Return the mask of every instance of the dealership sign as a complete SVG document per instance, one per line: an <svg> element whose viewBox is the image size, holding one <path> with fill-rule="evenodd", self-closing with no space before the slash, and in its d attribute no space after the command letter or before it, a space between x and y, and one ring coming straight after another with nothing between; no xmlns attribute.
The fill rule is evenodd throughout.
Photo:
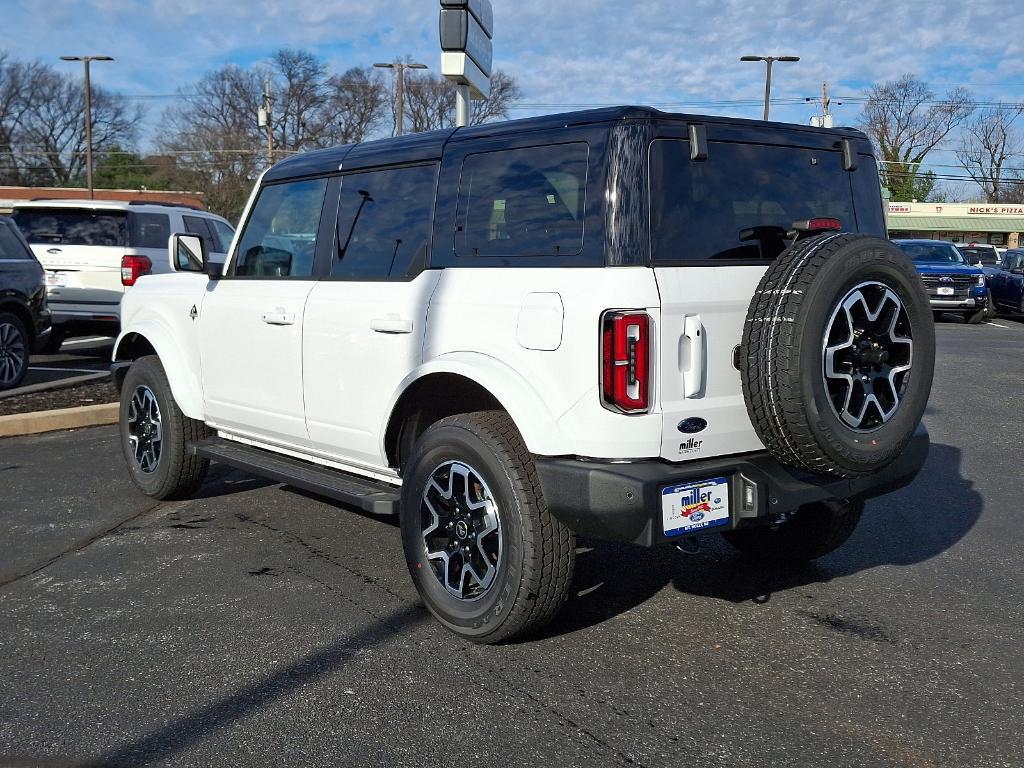
<svg viewBox="0 0 1024 768"><path fill-rule="evenodd" d="M441 0L440 35L442 54L442 74L456 84L469 86L473 97L479 99L487 98L490 93L490 81L493 59L493 12L490 0Z"/></svg>

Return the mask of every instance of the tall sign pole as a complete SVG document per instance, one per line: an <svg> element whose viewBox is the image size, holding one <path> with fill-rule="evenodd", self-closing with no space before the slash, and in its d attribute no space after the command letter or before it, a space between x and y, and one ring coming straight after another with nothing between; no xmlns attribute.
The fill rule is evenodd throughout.
<svg viewBox="0 0 1024 768"><path fill-rule="evenodd" d="M490 0L441 0L440 25L440 37L442 53L442 74L456 86L456 125L460 127L470 124L470 100L475 99L481 100L489 97L493 58L493 11Z"/></svg>

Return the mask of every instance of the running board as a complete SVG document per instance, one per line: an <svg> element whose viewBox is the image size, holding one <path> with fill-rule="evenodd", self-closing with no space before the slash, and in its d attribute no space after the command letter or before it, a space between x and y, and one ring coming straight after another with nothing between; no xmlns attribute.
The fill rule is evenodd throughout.
<svg viewBox="0 0 1024 768"><path fill-rule="evenodd" d="M189 443L188 449L191 454L229 465L246 472L280 482L357 507L366 512L378 515L397 515L399 510L400 492L396 487L380 482L321 466L305 461L217 437L213 437L201 441Z"/></svg>

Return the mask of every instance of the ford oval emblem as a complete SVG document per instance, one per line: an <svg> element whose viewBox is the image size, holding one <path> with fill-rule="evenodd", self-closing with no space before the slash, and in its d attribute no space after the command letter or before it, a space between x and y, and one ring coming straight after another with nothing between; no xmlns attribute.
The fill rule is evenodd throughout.
<svg viewBox="0 0 1024 768"><path fill-rule="evenodd" d="M709 425L705 419L698 417L690 417L680 422L677 426L679 431L686 434L694 434L703 431Z"/></svg>

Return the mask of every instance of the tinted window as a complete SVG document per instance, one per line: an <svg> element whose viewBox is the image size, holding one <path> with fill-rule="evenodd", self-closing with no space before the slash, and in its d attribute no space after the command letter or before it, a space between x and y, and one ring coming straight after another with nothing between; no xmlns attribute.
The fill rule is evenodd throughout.
<svg viewBox="0 0 1024 768"><path fill-rule="evenodd" d="M973 246L960 246L960 250L963 254L969 263L975 264L980 263L989 266L998 263L998 252L993 248L988 248Z"/></svg>
<svg viewBox="0 0 1024 768"><path fill-rule="evenodd" d="M10 225L0 221L0 260L29 260L33 258L32 254L27 250Z"/></svg>
<svg viewBox="0 0 1024 768"><path fill-rule="evenodd" d="M437 166L419 166L406 168L353 174L343 177L338 224L337 249L331 272L332 276L359 278L408 275L424 264L430 237L437 171Z"/></svg>
<svg viewBox="0 0 1024 768"><path fill-rule="evenodd" d="M262 189L245 226L230 273L237 276L276 277L303 277L312 275L316 239L327 183L326 178L266 186Z"/></svg>
<svg viewBox="0 0 1024 768"><path fill-rule="evenodd" d="M183 221L186 232L200 236L204 240L208 252L223 252L220 247L219 239L215 237L214 233L209 225L209 221L203 217L183 215Z"/></svg>
<svg viewBox="0 0 1024 768"><path fill-rule="evenodd" d="M787 147L712 142L706 162L691 162L688 141L659 139L652 144L650 158L650 189L652 257L656 262L703 260L771 260L790 244L787 235L796 221L817 217L839 218L844 230L858 231L849 172L844 171L840 153Z"/></svg>
<svg viewBox="0 0 1024 768"><path fill-rule="evenodd" d="M588 156L588 146L584 143L569 144L500 151L468 156L464 163L459 197L456 239L456 254L461 257L509 256L513 257L574 255L582 252Z"/></svg>
<svg viewBox="0 0 1024 768"><path fill-rule="evenodd" d="M920 242L899 242L895 244L915 262L929 262L963 264L965 261L959 250L951 244L941 243L921 243Z"/></svg>
<svg viewBox="0 0 1024 768"><path fill-rule="evenodd" d="M132 212L129 216L129 242L132 247L141 248L154 248L167 249L168 241L170 234L169 217L165 214L141 213Z"/></svg>
<svg viewBox="0 0 1024 768"><path fill-rule="evenodd" d="M22 233L30 243L66 245L126 246L128 242L127 233L127 214L121 211L99 211L68 209L24 209L14 212L13 217Z"/></svg>

